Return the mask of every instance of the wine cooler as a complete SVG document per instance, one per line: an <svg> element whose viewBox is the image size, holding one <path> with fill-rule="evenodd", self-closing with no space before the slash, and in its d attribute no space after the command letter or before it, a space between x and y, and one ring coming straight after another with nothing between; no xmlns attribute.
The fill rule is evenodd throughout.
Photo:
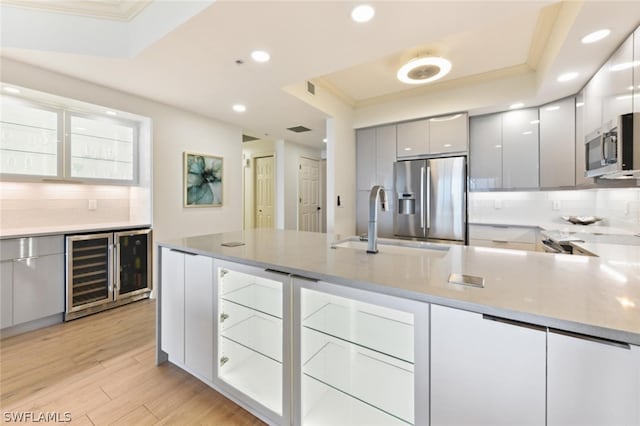
<svg viewBox="0 0 640 426"><path fill-rule="evenodd" d="M65 321L123 304L149 297L152 284L151 267L151 229L66 236L66 298Z"/></svg>

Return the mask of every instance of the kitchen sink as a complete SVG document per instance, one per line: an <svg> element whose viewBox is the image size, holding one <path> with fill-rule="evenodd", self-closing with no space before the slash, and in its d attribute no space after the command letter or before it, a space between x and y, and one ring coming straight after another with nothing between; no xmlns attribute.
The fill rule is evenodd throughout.
<svg viewBox="0 0 640 426"><path fill-rule="evenodd" d="M443 257L449 252L449 246L442 244L394 239L378 238L377 243L377 248L380 253L398 254L406 255ZM337 249L349 249L366 251L368 246L368 242L360 237L355 236L333 242L330 248Z"/></svg>

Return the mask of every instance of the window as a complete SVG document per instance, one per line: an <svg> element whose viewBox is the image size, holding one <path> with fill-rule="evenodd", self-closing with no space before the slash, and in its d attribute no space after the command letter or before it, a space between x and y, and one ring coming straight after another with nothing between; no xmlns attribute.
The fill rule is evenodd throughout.
<svg viewBox="0 0 640 426"><path fill-rule="evenodd" d="M0 114L0 173L14 175L26 175L46 177L57 177L61 172L60 138L61 130L61 111L44 107L15 98L2 95Z"/></svg>

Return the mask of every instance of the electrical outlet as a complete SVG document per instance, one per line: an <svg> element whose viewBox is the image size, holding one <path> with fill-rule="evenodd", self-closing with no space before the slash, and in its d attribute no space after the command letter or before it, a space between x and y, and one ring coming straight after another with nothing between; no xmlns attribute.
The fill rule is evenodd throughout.
<svg viewBox="0 0 640 426"><path fill-rule="evenodd" d="M96 210L97 208L97 200L93 199L89 199L91 200L88 200L88 210Z"/></svg>
<svg viewBox="0 0 640 426"><path fill-rule="evenodd" d="M558 200L553 200L552 203L552 209L558 211L556 210L560 210L561 206L560 205L560 201Z"/></svg>
<svg viewBox="0 0 640 426"><path fill-rule="evenodd" d="M497 209L501 209L502 207L502 200L498 199L495 199L494 202L494 208Z"/></svg>

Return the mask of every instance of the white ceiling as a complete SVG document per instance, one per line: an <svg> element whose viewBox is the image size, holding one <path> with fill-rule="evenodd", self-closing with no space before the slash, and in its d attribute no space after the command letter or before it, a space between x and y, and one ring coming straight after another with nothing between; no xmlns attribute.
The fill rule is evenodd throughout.
<svg viewBox="0 0 640 426"><path fill-rule="evenodd" d="M515 1L375 1L376 15L369 24L356 24L350 20L350 10L357 3L349 1L223 1L219 0L155 41L134 57L108 57L87 53L64 53L31 45L28 50L15 41L19 35L13 34L11 47L3 46L0 56L41 67L176 106L237 125L254 136L289 140L322 148L326 115L284 91L284 87L311 79L331 87L356 108L361 104L384 102L386 97L408 96L422 89L404 85L395 80L395 72L405 61L419 54L431 53L448 57L453 63L452 73L432 86L453 85L475 78L500 78L505 69L537 73L537 101L551 100L577 91L640 21L640 2L590 1L585 2ZM603 27L610 28L613 34L601 43L585 46L578 41L586 33ZM264 64L253 63L248 55L256 48L271 52L271 62ZM563 86L556 82L557 74L574 69L580 72L580 78ZM301 124L312 129L310 133L294 134L285 128ZM241 115L230 109L233 103L246 103L247 111ZM48 12L52 20L60 19L57 13ZM236 65L236 59L244 60L244 65Z"/></svg>

